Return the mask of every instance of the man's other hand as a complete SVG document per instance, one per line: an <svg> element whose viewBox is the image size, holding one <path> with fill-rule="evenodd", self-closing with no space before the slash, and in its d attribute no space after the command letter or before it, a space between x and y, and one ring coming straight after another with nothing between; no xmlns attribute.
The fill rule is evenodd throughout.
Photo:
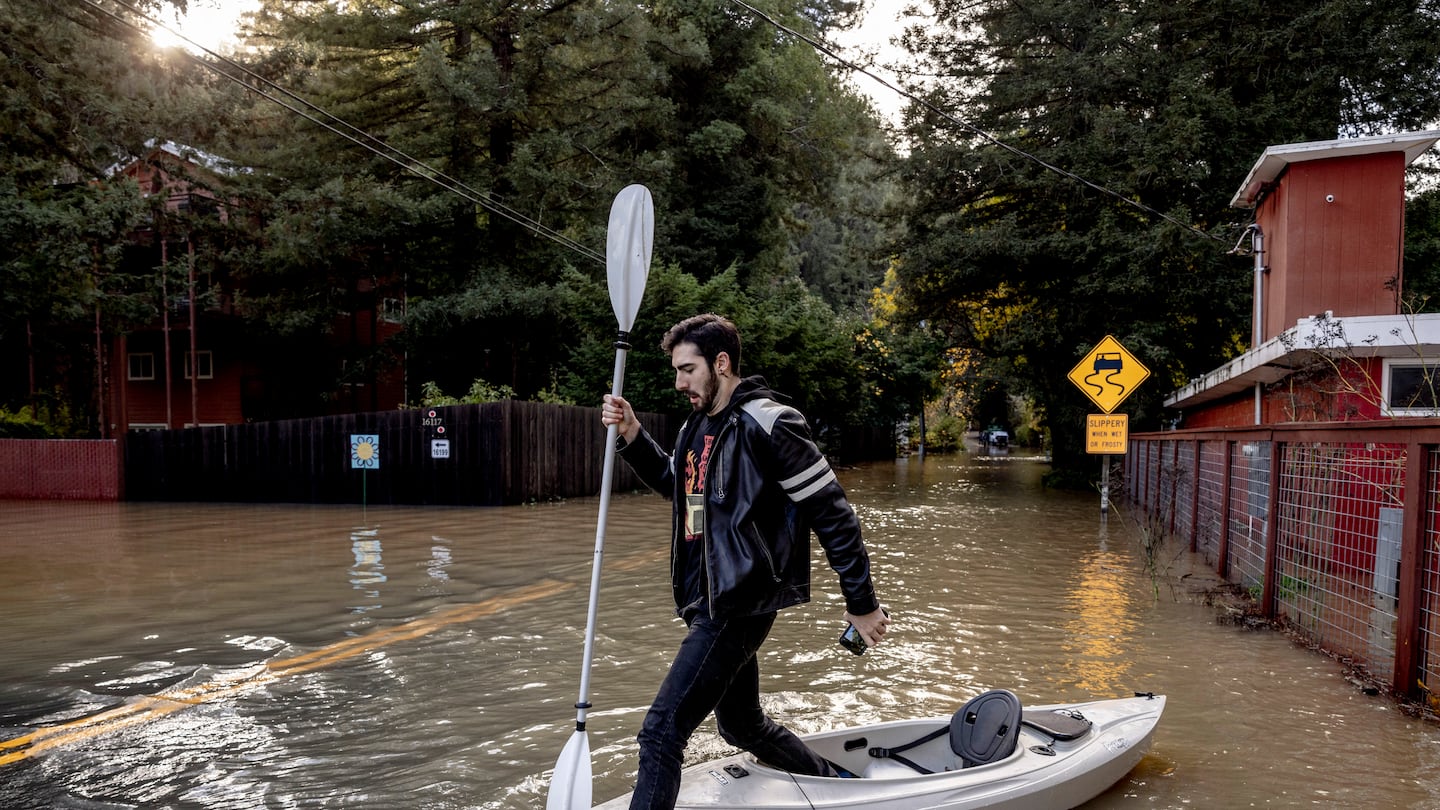
<svg viewBox="0 0 1440 810"><path fill-rule="evenodd" d="M845 620L855 626L869 646L874 646L882 642L888 632L888 627L891 621L882 608L860 616L851 615L848 611L844 614Z"/></svg>

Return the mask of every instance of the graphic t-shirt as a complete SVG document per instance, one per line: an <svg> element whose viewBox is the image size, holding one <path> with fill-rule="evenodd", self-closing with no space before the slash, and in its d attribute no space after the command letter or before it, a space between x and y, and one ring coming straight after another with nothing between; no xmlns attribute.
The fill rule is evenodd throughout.
<svg viewBox="0 0 1440 810"><path fill-rule="evenodd" d="M684 612L703 608L707 594L704 549L705 513L704 494L710 454L722 421L706 415L700 417L683 451L683 538L679 552L684 592Z"/></svg>

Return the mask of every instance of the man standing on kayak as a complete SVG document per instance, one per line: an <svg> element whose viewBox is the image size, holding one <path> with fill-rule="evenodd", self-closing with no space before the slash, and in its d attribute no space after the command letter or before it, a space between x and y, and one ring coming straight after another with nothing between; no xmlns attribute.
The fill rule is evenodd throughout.
<svg viewBox="0 0 1440 810"><path fill-rule="evenodd" d="M809 601L809 536L813 530L839 578L846 605L845 616L870 646L882 642L889 622L875 594L859 522L825 457L813 443L803 414L780 401L760 377L740 378L741 342L735 324L715 314L692 316L671 328L660 343L676 372L675 387L689 399L693 412L678 433L673 455L665 452L641 427L626 399L606 395L601 422L618 427L619 453L645 483L673 502L671 578L678 613L689 629L639 732L639 772L631 810L669 810L675 805L685 744L706 716L713 710L721 737L772 766L800 774L836 776L834 769L792 733L767 717L760 705L757 653L782 608Z"/></svg>

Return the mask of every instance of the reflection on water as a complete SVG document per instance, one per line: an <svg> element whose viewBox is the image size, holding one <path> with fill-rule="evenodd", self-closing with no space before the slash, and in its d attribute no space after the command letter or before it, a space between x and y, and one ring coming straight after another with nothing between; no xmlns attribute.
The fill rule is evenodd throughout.
<svg viewBox="0 0 1440 810"><path fill-rule="evenodd" d="M1129 672L1133 656L1131 633L1136 625L1131 593L1127 581L1132 575L1124 558L1106 551L1095 551L1084 555L1076 567L1077 575L1065 599L1071 617L1065 623L1066 642L1061 645L1066 664L1072 669L1075 686L1082 691L1097 695L1122 693L1130 685Z"/></svg>
<svg viewBox="0 0 1440 810"><path fill-rule="evenodd" d="M216 505L0 503L0 808L33 808L531 808L543 806L548 773L573 728L593 548L596 500L493 509ZM1098 496L1050 492L1040 487L1041 464L1017 455L870 464L841 473L867 531L878 587L896 622L888 643L860 658L835 645L843 605L822 555L815 553L815 602L783 613L761 655L767 708L797 731L920 715L946 716L980 689L1006 686L1032 704L1151 690L1171 695L1152 753L1126 781L1088 807L1440 807L1434 771L1440 761L1434 729L1352 689L1334 663L1298 648L1281 635L1223 627L1182 583L1177 561L1155 582L1146 574L1122 511L1099 523ZM668 505L652 495L625 495L612 501L588 724L597 799L625 792L635 774L634 733L681 636L667 586ZM686 754L691 761L728 751L707 723Z"/></svg>
<svg viewBox="0 0 1440 810"><path fill-rule="evenodd" d="M445 545L441 545L444 541L439 537L435 537L431 540L438 544L431 546L431 561L426 569L427 575L441 584L449 580L449 575L446 570L453 560L450 549Z"/></svg>
<svg viewBox="0 0 1440 810"><path fill-rule="evenodd" d="M365 602L352 606L352 613L363 613L374 608L381 607L380 601L381 593L379 586L386 581L382 559L382 548L377 529L357 529L350 534L354 556L354 564L350 571L350 582L365 598Z"/></svg>

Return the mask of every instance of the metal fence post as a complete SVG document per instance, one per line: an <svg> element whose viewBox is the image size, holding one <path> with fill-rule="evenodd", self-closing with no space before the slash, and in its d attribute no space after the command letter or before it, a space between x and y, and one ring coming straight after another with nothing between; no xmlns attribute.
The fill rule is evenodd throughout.
<svg viewBox="0 0 1440 810"><path fill-rule="evenodd" d="M1228 578L1228 555L1229 549L1231 492L1233 469L1233 442L1227 439L1222 442L1223 452L1223 461L1221 487L1220 521L1216 567L1217 573L1223 578Z"/></svg>
<svg viewBox="0 0 1440 810"><path fill-rule="evenodd" d="M1193 452L1191 476L1191 494L1190 499L1191 513L1189 523L1189 549L1191 553L1195 553L1197 549L1198 538L1200 490L1201 460L1201 440L1197 438L1192 440Z"/></svg>
<svg viewBox="0 0 1440 810"><path fill-rule="evenodd" d="M1260 610L1263 616L1268 619L1275 618L1276 576L1279 539L1278 525L1281 508L1280 495L1286 444L1278 441L1271 441L1271 472L1268 484L1266 526L1262 566L1263 566Z"/></svg>

